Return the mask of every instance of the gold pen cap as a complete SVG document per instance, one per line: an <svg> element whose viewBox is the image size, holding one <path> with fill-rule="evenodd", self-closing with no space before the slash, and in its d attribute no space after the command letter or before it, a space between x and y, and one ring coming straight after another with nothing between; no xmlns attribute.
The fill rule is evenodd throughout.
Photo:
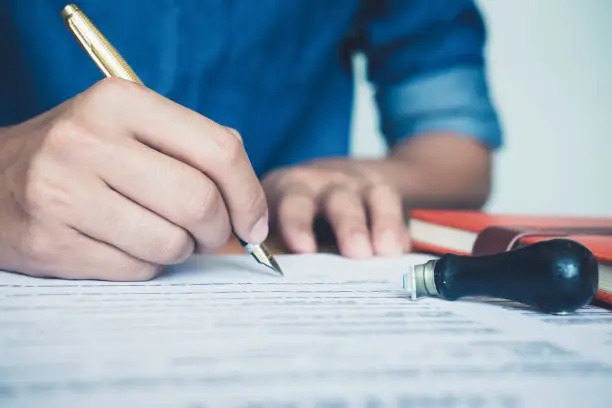
<svg viewBox="0 0 612 408"><path fill-rule="evenodd" d="M142 84L141 80L129 66L117 51L101 33L83 12L75 4L70 4L65 6L61 13L62 18L67 26L84 49L95 62L102 72L108 77L117 77Z"/></svg>

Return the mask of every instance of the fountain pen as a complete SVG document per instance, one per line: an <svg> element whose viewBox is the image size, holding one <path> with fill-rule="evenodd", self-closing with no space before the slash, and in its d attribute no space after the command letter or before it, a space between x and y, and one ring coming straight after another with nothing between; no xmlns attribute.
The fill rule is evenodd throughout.
<svg viewBox="0 0 612 408"><path fill-rule="evenodd" d="M65 24L82 47L89 55L97 65L102 72L108 77L116 77L142 84L141 80L110 43L83 12L75 4L69 4L64 7L61 14ZM283 272L274 258L264 244L251 244L244 241L234 233L244 250L258 262L279 274L283 276Z"/></svg>

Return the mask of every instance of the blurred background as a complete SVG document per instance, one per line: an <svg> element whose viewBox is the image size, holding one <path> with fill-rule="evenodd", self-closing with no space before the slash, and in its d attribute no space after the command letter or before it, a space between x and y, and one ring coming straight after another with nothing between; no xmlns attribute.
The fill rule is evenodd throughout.
<svg viewBox="0 0 612 408"><path fill-rule="evenodd" d="M505 137L505 146L497 153L493 194L485 210L498 212L612 216L612 23L612 0L478 0L488 28L487 58L491 93L500 115ZM360 157L380 156L386 151L378 129L378 117L372 101L372 89L364 78L364 59L359 55L354 61L357 72L355 114L353 120L353 155Z"/></svg>

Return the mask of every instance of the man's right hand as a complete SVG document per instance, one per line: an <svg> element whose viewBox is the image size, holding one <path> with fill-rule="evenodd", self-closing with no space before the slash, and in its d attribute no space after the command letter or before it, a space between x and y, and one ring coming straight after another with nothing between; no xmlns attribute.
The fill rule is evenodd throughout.
<svg viewBox="0 0 612 408"><path fill-rule="evenodd" d="M111 280L147 280L157 275L163 266L183 261L195 251L210 252L225 244L233 229L243 240L255 243L263 242L268 232L268 212L265 196L237 133L173 102L140 85L117 79L105 79L74 98L39 116L19 125L0 130L0 268L38 276Z"/></svg>

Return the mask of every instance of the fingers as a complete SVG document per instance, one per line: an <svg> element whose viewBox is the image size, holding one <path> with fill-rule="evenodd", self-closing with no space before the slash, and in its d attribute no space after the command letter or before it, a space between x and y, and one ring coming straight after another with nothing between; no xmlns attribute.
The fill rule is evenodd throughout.
<svg viewBox="0 0 612 408"><path fill-rule="evenodd" d="M210 252L220 247L226 243L231 233L230 217L222 196L215 184L203 174L192 167L160 153L134 140L127 140L122 143L118 143L105 154L101 153L92 159L96 171L109 186L134 202L169 221L173 224L190 232L196 240L198 251ZM176 237L176 246L185 245L183 240L176 231L167 238ZM179 251L177 247L170 249Z"/></svg>
<svg viewBox="0 0 612 408"><path fill-rule="evenodd" d="M399 194L389 186L381 184L357 190L336 185L328 188L327 192L321 198L321 204L326 215L335 232L339 250L344 255L355 258L365 258L375 255L388 257L402 255L408 248L408 238L404 223L402 202ZM370 221L368 227L368 214Z"/></svg>
<svg viewBox="0 0 612 408"><path fill-rule="evenodd" d="M276 209L276 222L283 238L290 250L299 253L310 253L315 252L317 248L313 227L313 223L317 209L314 193L305 184L297 183L288 188L277 200Z"/></svg>
<svg viewBox="0 0 612 408"><path fill-rule="evenodd" d="M127 82L114 80L102 83L91 98L94 105L104 105L106 112L113 101L119 106L112 108L113 117L116 122L111 125L99 121L95 124L102 127L115 126L115 131L126 131L141 142L194 168L205 174L217 187L228 209L235 232L243 239L252 243L259 243L265 239L268 233L267 208L265 196L241 142L232 131L144 87ZM155 168L150 168L148 172L154 172ZM109 118L107 111L104 117Z"/></svg>
<svg viewBox="0 0 612 408"><path fill-rule="evenodd" d="M369 211L371 223L371 237L375 253L382 256L396 256L400 255L407 250L407 235L404 223L402 201L400 195L387 185L378 185L369 188L364 193L365 200L367 204Z"/></svg>
<svg viewBox="0 0 612 408"><path fill-rule="evenodd" d="M162 265L167 265L182 262L193 253L195 245L192 236L185 230L123 196L105 185L98 180L89 183L87 194L81 194L75 199L79 201L76 206L81 212L62 215L68 225L87 236L101 242L106 243L134 257L146 262Z"/></svg>
<svg viewBox="0 0 612 408"><path fill-rule="evenodd" d="M28 264L23 268L23 272L36 276L46 277L50 276L68 279L91 279L115 281L139 281L150 280L159 274L163 270L161 266L146 262L131 256L109 245L90 238L75 230L63 226L54 228L49 226L36 225L24 242L22 249Z"/></svg>
<svg viewBox="0 0 612 408"><path fill-rule="evenodd" d="M185 117L185 123L192 125L182 129L159 129L158 137L150 137L147 141L164 152L190 165L199 170L212 180L218 189L229 212L234 231L244 240L253 243L261 243L268 235L268 211L264 192L255 174L242 144L237 138L224 128L214 125L200 117L196 117L192 121ZM183 137L171 140L165 135L171 135L177 133L181 133ZM184 120L177 117L177 121Z"/></svg>
<svg viewBox="0 0 612 408"><path fill-rule="evenodd" d="M360 191L355 189L350 189L338 184L334 184L327 188L320 197L321 207L335 233L337 243L340 253L348 257L355 258L367 258L373 255L373 249L370 240L370 236L367 224L366 211Z"/></svg>
<svg viewBox="0 0 612 408"><path fill-rule="evenodd" d="M140 260L104 243L96 241L74 231L73 245L79 251L72 251L71 259L66 258L62 265L62 272L66 278L75 279L94 279L114 281L144 281L152 279L161 273L162 266Z"/></svg>
<svg viewBox="0 0 612 408"><path fill-rule="evenodd" d="M313 225L314 216L323 215L333 230L338 248L341 254L353 258L367 258L373 255L388 256L398 256L408 249L408 236L404 223L402 203L400 195L393 189L380 181L376 182L367 177L340 172L336 169L324 171L299 167L279 170L268 175L264 180L263 185L268 194L277 225L289 249L298 252L309 252L317 250Z"/></svg>

